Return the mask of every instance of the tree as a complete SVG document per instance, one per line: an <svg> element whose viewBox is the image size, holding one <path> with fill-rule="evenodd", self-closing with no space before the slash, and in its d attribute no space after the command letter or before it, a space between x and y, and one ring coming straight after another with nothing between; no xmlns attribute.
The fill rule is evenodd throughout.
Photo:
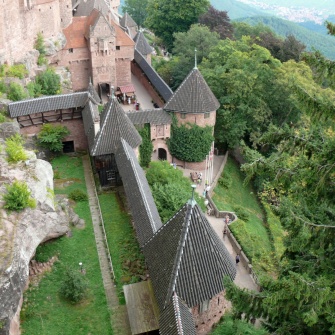
<svg viewBox="0 0 335 335"><path fill-rule="evenodd" d="M203 14L199 17L199 23L204 25L208 27L212 32L215 32L219 34L221 39L230 38L228 39L233 39L233 27L231 23L230 24L230 19L226 11L222 11L215 9L211 4L207 12Z"/></svg>
<svg viewBox="0 0 335 335"><path fill-rule="evenodd" d="M27 98L27 95L24 89L20 84L15 82L11 82L8 89L7 94L8 99L14 101L19 101Z"/></svg>
<svg viewBox="0 0 335 335"><path fill-rule="evenodd" d="M279 58L282 62L284 62L292 59L296 61L299 61L303 52L305 51L306 47L305 45L298 40L292 35L288 35L285 39L282 46Z"/></svg>
<svg viewBox="0 0 335 335"><path fill-rule="evenodd" d="M37 75L35 82L41 90L41 94L46 95L52 95L59 94L60 92L61 87L60 80L60 76L57 74L55 72L52 68L48 68L47 70Z"/></svg>
<svg viewBox="0 0 335 335"><path fill-rule="evenodd" d="M87 282L84 277L83 274L78 271L73 270L71 269L67 269L64 276L63 282L61 286L60 291L61 295L68 299L71 303L75 304L79 302L85 298L87 292L88 286Z"/></svg>
<svg viewBox="0 0 335 335"><path fill-rule="evenodd" d="M196 1L192 0L148 0L148 4L147 9L148 15L145 23L156 35L162 39L168 50L171 50L173 45L173 33L178 32L186 32L190 26L198 21L199 16L205 12L209 6L209 0L200 0Z"/></svg>
<svg viewBox="0 0 335 335"><path fill-rule="evenodd" d="M125 0L124 2L124 6L122 6L122 9L123 13L127 12L134 20L137 24L139 27L143 26L147 16L147 8L148 0Z"/></svg>
<svg viewBox="0 0 335 335"><path fill-rule="evenodd" d="M53 152L60 152L63 148L62 139L68 135L70 133L68 129L64 126L57 125L55 126L51 124L44 124L42 127L40 132L37 137L40 144L44 147L48 149Z"/></svg>
<svg viewBox="0 0 335 335"><path fill-rule="evenodd" d="M150 126L149 124L145 124L143 128L139 130L139 133L142 138L142 142L139 148L140 161L140 165L144 168L148 167L149 164L151 160L151 157L153 149L153 145L151 141Z"/></svg>

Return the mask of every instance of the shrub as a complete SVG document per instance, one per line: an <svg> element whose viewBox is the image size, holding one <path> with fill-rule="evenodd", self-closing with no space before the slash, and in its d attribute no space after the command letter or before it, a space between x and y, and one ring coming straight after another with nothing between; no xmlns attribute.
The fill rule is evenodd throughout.
<svg viewBox="0 0 335 335"><path fill-rule="evenodd" d="M24 142L23 138L18 134L16 134L6 139L6 152L8 156L7 161L15 163L19 161L23 161L27 160L28 157L25 151L23 146Z"/></svg>
<svg viewBox="0 0 335 335"><path fill-rule="evenodd" d="M14 82L11 82L8 89L7 94L8 99L14 101L19 101L24 99L27 98L27 95L22 85L19 84Z"/></svg>
<svg viewBox="0 0 335 335"><path fill-rule="evenodd" d="M3 197L4 201L5 199L5 204L4 208L11 210L13 210L18 211L23 209L29 207L33 208L36 207L36 203L34 199L30 198L31 193L28 188L27 184L24 182L16 181L11 185L7 185L6 188L7 192Z"/></svg>
<svg viewBox="0 0 335 335"><path fill-rule="evenodd" d="M36 252L34 258L37 262L44 263L48 261L49 259L49 255L46 251L45 253L45 249L43 245L39 245L36 249Z"/></svg>
<svg viewBox="0 0 335 335"><path fill-rule="evenodd" d="M8 89L8 88L4 81L2 80L0 80L0 92L3 93L7 93Z"/></svg>
<svg viewBox="0 0 335 335"><path fill-rule="evenodd" d="M35 85L39 85L40 89L40 93L44 95L52 95L59 94L61 89L60 76L57 74L55 72L52 68L48 68L48 69L36 76Z"/></svg>
<svg viewBox="0 0 335 335"><path fill-rule="evenodd" d="M60 289L60 293L61 295L72 303L77 303L81 301L81 300L85 298L88 287L87 283L83 275L78 271L73 270L71 269L67 269L64 276L64 280L62 284Z"/></svg>
<svg viewBox="0 0 335 335"><path fill-rule="evenodd" d="M146 124L143 128L139 130L139 133L142 138L142 143L139 148L140 164L143 168L148 167L148 166L151 160L152 151L153 149L153 145L150 138L150 125Z"/></svg>
<svg viewBox="0 0 335 335"><path fill-rule="evenodd" d="M78 202L82 201L86 201L87 199L87 194L83 191L80 189L76 189L72 191L71 191L69 195L69 198L75 201L79 201Z"/></svg>
<svg viewBox="0 0 335 335"><path fill-rule="evenodd" d="M42 146L49 149L50 151L54 152L58 152L62 151L63 147L62 140L65 137L70 133L68 129L64 126L55 126L51 124L44 124L42 127L40 132L37 137L40 144Z"/></svg>
<svg viewBox="0 0 335 335"><path fill-rule="evenodd" d="M223 188L228 189L232 184L232 178L228 175L224 176L223 178L223 176L219 178L218 182Z"/></svg>
<svg viewBox="0 0 335 335"><path fill-rule="evenodd" d="M38 33L36 41L34 46L36 50L40 51L39 52L39 56L37 62L38 65L40 66L44 64L47 64L46 53L44 41L44 37L43 37L42 33Z"/></svg>
<svg viewBox="0 0 335 335"><path fill-rule="evenodd" d="M6 121L6 116L2 113L0 111L0 123L2 123Z"/></svg>
<svg viewBox="0 0 335 335"><path fill-rule="evenodd" d="M249 219L249 215L247 211L241 206L234 206L233 208L235 213L239 219L243 220L244 221L248 221Z"/></svg>
<svg viewBox="0 0 335 335"><path fill-rule="evenodd" d="M9 77L16 77L20 79L21 79L25 78L28 74L28 71L25 65L23 64L15 64L17 65L8 66L6 67L5 72L6 76Z"/></svg>
<svg viewBox="0 0 335 335"><path fill-rule="evenodd" d="M29 95L31 97L37 97L41 95L41 92L42 88L40 84L36 84L38 83L31 81L33 82L29 82L26 87Z"/></svg>

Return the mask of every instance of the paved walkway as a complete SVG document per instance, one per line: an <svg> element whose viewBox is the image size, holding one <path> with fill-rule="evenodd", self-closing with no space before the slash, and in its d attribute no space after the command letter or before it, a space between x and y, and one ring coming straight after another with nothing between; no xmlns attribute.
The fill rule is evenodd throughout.
<svg viewBox="0 0 335 335"><path fill-rule="evenodd" d="M89 157L88 155L82 157L83 162L84 172L88 196L90 209L98 254L100 266L107 303L110 313L112 329L113 328L113 335L129 335L131 334L126 305L120 305L110 269L109 264L102 227L102 223L100 213L100 209L97 197L96 196L95 185Z"/></svg>
<svg viewBox="0 0 335 335"><path fill-rule="evenodd" d="M222 218L217 218L214 216L210 216L206 213L205 215L209 222L212 226L222 241L233 258L235 260L236 255L230 242L228 237L223 238L223 231L224 223ZM234 282L238 286L242 288L247 288L253 290L257 290L257 286L251 276L243 266L240 262L237 268L237 274ZM223 161L224 156L214 156L213 173L213 179L215 178ZM201 184L197 186L196 190L200 196L203 196L203 192L205 188L205 171L196 171L198 172L202 172L203 179ZM190 178L190 172L194 172L193 170L185 169L178 167L182 171L184 176Z"/></svg>

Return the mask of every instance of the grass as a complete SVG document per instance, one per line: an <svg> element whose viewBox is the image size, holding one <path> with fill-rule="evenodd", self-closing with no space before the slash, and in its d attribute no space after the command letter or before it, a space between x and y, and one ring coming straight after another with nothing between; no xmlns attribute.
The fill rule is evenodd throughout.
<svg viewBox="0 0 335 335"><path fill-rule="evenodd" d="M118 297L121 304L125 304L122 285L124 285L141 281L141 276L146 276L146 271L144 257L139 247L131 221L131 217L127 214L123 208L122 203L115 192L100 194L99 199L104 221L108 244L111 254L115 276L115 282L117 286Z"/></svg>
<svg viewBox="0 0 335 335"><path fill-rule="evenodd" d="M247 220L238 220L230 225L230 228L246 254L252 262L253 266L258 274L267 273L275 276L279 257L283 251L283 247L281 238L283 233L279 220L268 208L263 208L258 201L251 186L243 184L244 177L237 164L229 158L223 173L223 177L228 174L232 181L231 186L227 189L219 185L214 189L213 200L219 210L235 211L238 207L242 207L247 216Z"/></svg>
<svg viewBox="0 0 335 335"><path fill-rule="evenodd" d="M112 331L108 309L102 280L89 207L87 200L76 203L75 212L86 221L86 228L82 230L72 228L72 238L62 237L46 244L39 248L38 252L40 257L50 258L54 255L58 255L59 261L54 264L51 272L45 274L37 287L31 285L24 295L24 302L21 314L21 325L23 334L32 335L65 335L88 334L111 335ZM66 187L55 189L55 193L69 194L74 189L80 189L86 192L81 158L63 156L52 160L53 168L58 170L59 175L65 183ZM86 272L85 276L89 283L88 297L79 304L74 305L65 300L58 294L66 268L78 269L81 261Z"/></svg>

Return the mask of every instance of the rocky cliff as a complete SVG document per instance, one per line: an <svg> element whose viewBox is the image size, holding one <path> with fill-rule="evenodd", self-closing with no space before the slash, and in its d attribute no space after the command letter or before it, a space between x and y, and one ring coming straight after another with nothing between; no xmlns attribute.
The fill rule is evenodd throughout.
<svg viewBox="0 0 335 335"><path fill-rule="evenodd" d="M19 334L19 315L23 291L28 284L29 270L29 263L38 245L42 242L65 234L69 228L69 218L64 206L60 206L55 199L53 192L53 173L51 165L47 162L36 158L34 153L30 152L29 161L9 164L6 159L5 145L4 140L0 138L0 261L0 334ZM15 179L26 182L37 205L35 209L28 208L18 212L10 212L4 209L4 202L2 197L6 192L6 185L11 184Z"/></svg>

